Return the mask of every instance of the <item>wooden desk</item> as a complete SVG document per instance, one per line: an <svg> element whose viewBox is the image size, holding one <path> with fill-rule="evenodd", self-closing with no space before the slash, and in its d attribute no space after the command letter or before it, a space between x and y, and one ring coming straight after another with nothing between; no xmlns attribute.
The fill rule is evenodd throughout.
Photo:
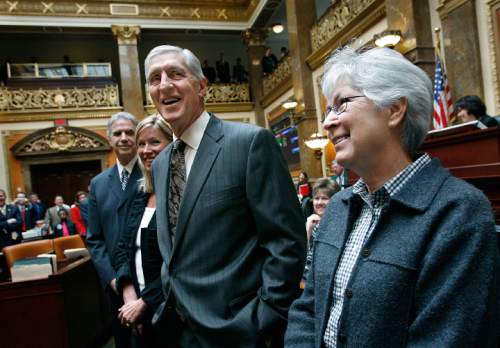
<svg viewBox="0 0 500 348"><path fill-rule="evenodd" d="M107 308L104 300L95 269L89 256L69 264L48 278L15 283L9 282L0 283L0 339L0 346L12 348L30 348L34 347L43 348L68 348L93 347L106 334L109 327L106 321L107 315Z"/></svg>
<svg viewBox="0 0 500 348"><path fill-rule="evenodd" d="M483 191L490 201L495 215L496 223L500 225L500 127L470 130L461 133L457 133L434 135L429 135L420 149L423 152L427 152L433 157L438 157L441 161L444 167L448 168L454 176L461 178L465 180Z"/></svg>

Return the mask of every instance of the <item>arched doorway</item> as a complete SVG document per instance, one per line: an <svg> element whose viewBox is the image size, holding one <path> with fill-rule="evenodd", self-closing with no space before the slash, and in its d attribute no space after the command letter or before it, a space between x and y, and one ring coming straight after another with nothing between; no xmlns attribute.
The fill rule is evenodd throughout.
<svg viewBox="0 0 500 348"><path fill-rule="evenodd" d="M66 126L59 126L39 130L29 135L10 148L15 157L22 162L22 170L26 191L38 193L44 204L48 207L53 205L53 199L55 195L62 195L66 203L71 204L77 191L82 190L88 191L88 186L91 179L107 167L107 157L110 147L106 138L94 132L81 128Z"/></svg>

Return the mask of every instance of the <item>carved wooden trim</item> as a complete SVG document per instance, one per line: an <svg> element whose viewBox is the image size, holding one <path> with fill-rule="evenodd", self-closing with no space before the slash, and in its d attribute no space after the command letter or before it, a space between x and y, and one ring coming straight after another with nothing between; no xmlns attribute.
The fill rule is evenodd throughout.
<svg viewBox="0 0 500 348"><path fill-rule="evenodd" d="M59 126L39 130L29 135L21 140L11 147L11 150L16 157L36 156L60 153L84 153L109 151L111 148L107 139L98 134L88 130L81 128L66 126Z"/></svg>
<svg viewBox="0 0 500 348"><path fill-rule="evenodd" d="M383 0L376 0L364 9L354 18L350 22L346 23L342 29L336 33L318 49L313 52L306 60L307 63L313 71L322 65L332 51L332 50L345 44L350 40L359 36L381 20L386 17L385 5Z"/></svg>
<svg viewBox="0 0 500 348"><path fill-rule="evenodd" d="M112 25L112 32L117 39L118 45L137 45L137 41L139 37L141 30L138 25L124 25L126 26L118 25Z"/></svg>

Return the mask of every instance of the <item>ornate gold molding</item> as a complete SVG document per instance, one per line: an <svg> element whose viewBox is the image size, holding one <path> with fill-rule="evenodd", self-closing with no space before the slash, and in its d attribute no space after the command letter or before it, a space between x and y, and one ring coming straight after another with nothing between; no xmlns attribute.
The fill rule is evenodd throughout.
<svg viewBox="0 0 500 348"><path fill-rule="evenodd" d="M488 17L488 34L489 52L489 56L491 63L492 77L494 88L495 103L495 107L497 110L500 109L500 68L499 70L500 62L500 23L497 15L497 11L500 11L500 0L491 0L487 3L490 15Z"/></svg>
<svg viewBox="0 0 500 348"><path fill-rule="evenodd" d="M283 81L291 77L292 69L292 59L289 55L280 62L275 70L271 74L264 76L263 81L263 95L265 96L271 92L275 88Z"/></svg>
<svg viewBox="0 0 500 348"><path fill-rule="evenodd" d="M126 26L118 25L112 25L112 31L114 35L117 39L119 45L137 45L137 41L139 37L141 30L138 25L124 25Z"/></svg>
<svg viewBox="0 0 500 348"><path fill-rule="evenodd" d="M451 12L465 4L466 3L471 1L469 0L440 0L438 5L437 10L441 19L446 18Z"/></svg>
<svg viewBox="0 0 500 348"><path fill-rule="evenodd" d="M108 151L110 148L108 141L103 137L93 132L80 128L65 126L58 126L44 129L34 132L14 145L11 149L15 157L21 157L39 155L44 155L62 152L72 152L70 153L81 152Z"/></svg>
<svg viewBox="0 0 500 348"><path fill-rule="evenodd" d="M39 89L35 90L21 89L9 89L5 87L0 87L0 113L5 112L45 110L54 109L52 110L106 107L119 106L118 85L109 85L104 87L81 88L63 89Z"/></svg>
<svg viewBox="0 0 500 348"><path fill-rule="evenodd" d="M232 1L228 0L206 1L193 0L173 1L127 0L121 1L117 4L112 1L103 1L77 2L62 0L53 1L27 0L20 1L8 0L1 0L0 5L0 14L5 14L19 16L52 16L90 18L123 18L146 19L164 19L229 22L247 22L257 8L259 1ZM137 10L127 12L125 8L117 12L116 6L121 3L129 7L134 6ZM112 10L111 4L115 5Z"/></svg>
<svg viewBox="0 0 500 348"><path fill-rule="evenodd" d="M320 20L311 30L311 41L313 43L313 52L306 61L313 71L320 66L329 55L333 49L345 44L350 40L357 37L381 20L386 16L384 0L367 0L353 1L341 0L336 3ZM342 13L348 14L339 22L335 22Z"/></svg>
<svg viewBox="0 0 500 348"><path fill-rule="evenodd" d="M118 112L123 111L123 107L103 107L99 108L92 108L73 110L32 110L4 113L0 111L0 123L28 122L45 121L51 121L61 119L65 119L69 120L76 119L105 119Z"/></svg>
<svg viewBox="0 0 500 348"><path fill-rule="evenodd" d="M242 32L241 37L242 42L247 46L265 46L266 42L265 41L268 35L268 30L260 28L251 28Z"/></svg>
<svg viewBox="0 0 500 348"><path fill-rule="evenodd" d="M205 103L209 104L222 103L234 103L250 102L250 92L248 83L229 83L227 84L215 84L209 85L205 99Z"/></svg>

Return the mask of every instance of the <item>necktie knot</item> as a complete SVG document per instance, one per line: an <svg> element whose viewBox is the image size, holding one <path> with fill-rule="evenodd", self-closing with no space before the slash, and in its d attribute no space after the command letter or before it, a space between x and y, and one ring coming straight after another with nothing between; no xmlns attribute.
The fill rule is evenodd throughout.
<svg viewBox="0 0 500 348"><path fill-rule="evenodd" d="M178 140L177 138L173 144L173 148L174 150L182 153L184 151L186 144L187 143L183 142L179 137Z"/></svg>
<svg viewBox="0 0 500 348"><path fill-rule="evenodd" d="M128 171L124 168L122 171L121 176L121 180L122 190L125 190L128 182L129 176L129 175Z"/></svg>

